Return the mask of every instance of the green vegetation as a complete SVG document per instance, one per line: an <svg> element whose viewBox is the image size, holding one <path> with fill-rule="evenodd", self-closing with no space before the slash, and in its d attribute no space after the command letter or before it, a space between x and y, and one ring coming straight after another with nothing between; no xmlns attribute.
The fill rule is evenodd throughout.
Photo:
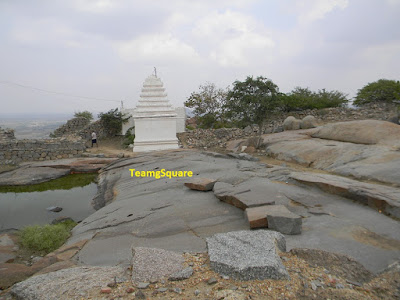
<svg viewBox="0 0 400 300"><path fill-rule="evenodd" d="M49 253L57 249L62 245L63 245L70 235L70 231L78 224L70 220L54 225L44 225L42 226L36 225L24 227L19 233L19 242L22 248L26 249L40 255L44 255Z"/></svg>
<svg viewBox="0 0 400 300"><path fill-rule="evenodd" d="M75 112L74 115L75 118L80 117L87 119L89 121L93 120L93 114L91 112L87 111L83 111L81 112Z"/></svg>
<svg viewBox="0 0 400 300"><path fill-rule="evenodd" d="M227 100L225 106L226 115L235 123L243 127L248 125L257 124L261 130L268 116L276 111L280 104L279 91L278 86L274 84L271 80L261 76L254 79L248 76L244 82L234 81L232 90L228 94Z"/></svg>
<svg viewBox="0 0 400 300"><path fill-rule="evenodd" d="M339 91L328 91L324 89L314 92L307 88L297 87L287 94L280 93L278 86L269 79L261 76L255 78L248 76L245 81L235 81L231 90L224 90L216 87L214 83L208 83L200 86L198 92L193 92L184 104L186 107L193 108L193 112L198 121L198 127L203 128L216 128L236 126L241 127L257 124L261 129L267 121L268 117L276 113L295 111L310 109L320 109L345 106L348 102L347 95Z"/></svg>
<svg viewBox="0 0 400 300"><path fill-rule="evenodd" d="M43 183L33 185L15 186L0 186L0 193L15 193L34 192L38 192L50 190L67 190L71 189L75 187L83 187L93 182L97 179L97 173L85 173L83 174L73 174L69 175Z"/></svg>
<svg viewBox="0 0 400 300"><path fill-rule="evenodd" d="M126 148L127 147L131 144L134 144L135 135L133 133L132 135L132 130L136 127L132 126L134 127L129 128L126 132L124 137L123 144Z"/></svg>
<svg viewBox="0 0 400 300"><path fill-rule="evenodd" d="M355 98L354 104L358 106L370 103L386 102L389 103L400 101L400 82L393 80L381 79L371 83L369 83L361 89L358 92Z"/></svg>
<svg viewBox="0 0 400 300"><path fill-rule="evenodd" d="M224 89L218 88L212 83L207 83L204 85L200 85L198 92L194 92L190 95L188 99L184 104L185 106L190 108L194 108L193 113L197 117L198 121L198 126L201 128L217 128L224 127L220 124L223 123L223 106L225 102L227 93Z"/></svg>
<svg viewBox="0 0 400 300"><path fill-rule="evenodd" d="M324 89L314 92L306 88L297 87L289 93L280 95L281 101L280 108L286 112L303 110L310 109L320 109L334 107L338 107L346 105L348 101L347 97L344 93L337 91L328 91Z"/></svg>
<svg viewBox="0 0 400 300"><path fill-rule="evenodd" d="M112 109L106 113L101 113L98 115L105 130L107 135L110 136L114 136L120 134L121 134L122 128L122 124L128 120L117 108L116 109Z"/></svg>

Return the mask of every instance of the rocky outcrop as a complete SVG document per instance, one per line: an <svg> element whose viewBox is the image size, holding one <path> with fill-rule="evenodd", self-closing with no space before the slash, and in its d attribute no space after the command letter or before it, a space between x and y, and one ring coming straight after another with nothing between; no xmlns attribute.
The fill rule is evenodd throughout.
<svg viewBox="0 0 400 300"><path fill-rule="evenodd" d="M220 274L228 276L238 280L286 279L290 278L278 255L278 251L286 251L285 237L278 232L259 230L257 231L240 231L217 234L207 239L207 245L211 268Z"/></svg>
<svg viewBox="0 0 400 300"><path fill-rule="evenodd" d="M329 124L325 126L307 130L291 131L270 135L263 136L266 154L280 160L294 162L305 166L328 171L341 175L353 177L357 179L370 180L388 183L400 186L400 154L398 150L400 146L400 126L384 121L368 120L370 121L357 121Z"/></svg>
<svg viewBox="0 0 400 300"><path fill-rule="evenodd" d="M363 204L375 209L387 215L397 217L395 218L400 218L400 189L374 184L361 182L354 180L338 176L325 174L307 174L296 172L290 173L290 178L294 179L299 182L315 186L327 192L342 196L351 199L358 201Z"/></svg>
<svg viewBox="0 0 400 300"><path fill-rule="evenodd" d="M321 127L311 135L313 138L317 138L342 142L347 142L356 144L375 145L380 144L378 145L392 146L400 149L400 128L399 126L389 122L374 120L362 120L360 121L340 122L326 125Z"/></svg>

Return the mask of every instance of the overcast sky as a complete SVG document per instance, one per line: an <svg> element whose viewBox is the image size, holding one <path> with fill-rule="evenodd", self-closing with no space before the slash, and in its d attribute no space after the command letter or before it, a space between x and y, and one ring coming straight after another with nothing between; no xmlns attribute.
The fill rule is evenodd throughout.
<svg viewBox="0 0 400 300"><path fill-rule="evenodd" d="M400 80L400 0L169 0L0 0L0 113L69 113L86 110L96 113L118 107L122 99L126 107L135 107L144 79L153 72L154 66L166 86L169 99L174 106L182 106L189 95L205 82L214 82L217 86L226 87L236 80L243 80L250 75L267 77L279 86L281 92L288 92L297 86L342 91L353 97L358 90L366 84L381 78ZM11 83L68 94L115 101L81 99L24 88Z"/></svg>

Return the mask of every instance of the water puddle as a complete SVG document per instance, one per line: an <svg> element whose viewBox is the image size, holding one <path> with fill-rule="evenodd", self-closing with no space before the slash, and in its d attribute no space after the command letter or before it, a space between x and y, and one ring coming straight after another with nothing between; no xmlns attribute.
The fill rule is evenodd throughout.
<svg viewBox="0 0 400 300"><path fill-rule="evenodd" d="M19 229L24 226L48 224L55 219L62 216L66 217L70 217L75 221L81 221L95 211L92 206L91 202L97 191L97 185L95 181L97 174L73 174L44 183L35 185L23 186L8 186L0 187L0 231L8 229ZM47 210L47 207L62 207L61 212L52 212Z"/></svg>

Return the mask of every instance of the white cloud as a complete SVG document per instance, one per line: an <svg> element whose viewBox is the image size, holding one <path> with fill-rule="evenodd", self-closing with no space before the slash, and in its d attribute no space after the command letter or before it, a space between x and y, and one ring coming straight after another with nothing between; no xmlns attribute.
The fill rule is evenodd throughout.
<svg viewBox="0 0 400 300"><path fill-rule="evenodd" d="M213 12L202 19L200 19L193 30L193 34L199 38L203 39L210 47L210 57L224 67L233 66L245 66L249 64L250 60L254 59L254 51L264 50L273 47L275 43L271 38L269 34L260 23L251 17L237 12L227 11L223 13Z"/></svg>
<svg viewBox="0 0 400 300"><path fill-rule="evenodd" d="M121 42L116 45L117 50L122 59L132 62L142 61L151 62L160 62L162 63L174 61L190 61L195 62L200 58L194 48L184 42L177 39L170 34L159 34L157 35L149 35L141 36L131 41L125 42Z"/></svg>
<svg viewBox="0 0 400 300"><path fill-rule="evenodd" d="M301 23L307 23L315 21L319 19L324 19L325 15L337 8L341 9L345 9L349 4L349 0L301 0L295 2L296 6L296 10L300 13L298 18Z"/></svg>
<svg viewBox="0 0 400 300"><path fill-rule="evenodd" d="M99 13L103 13L109 11L115 7L117 3L116 1L108 0L75 0L73 3L74 7L79 11L87 12L92 13L98 14Z"/></svg>
<svg viewBox="0 0 400 300"><path fill-rule="evenodd" d="M19 22L17 26L10 32L11 37L18 42L27 45L45 47L43 46L54 47L87 47L93 37L87 34L74 30L66 25L61 23L57 20L50 18L48 19L42 19L33 21L31 20L26 20Z"/></svg>

